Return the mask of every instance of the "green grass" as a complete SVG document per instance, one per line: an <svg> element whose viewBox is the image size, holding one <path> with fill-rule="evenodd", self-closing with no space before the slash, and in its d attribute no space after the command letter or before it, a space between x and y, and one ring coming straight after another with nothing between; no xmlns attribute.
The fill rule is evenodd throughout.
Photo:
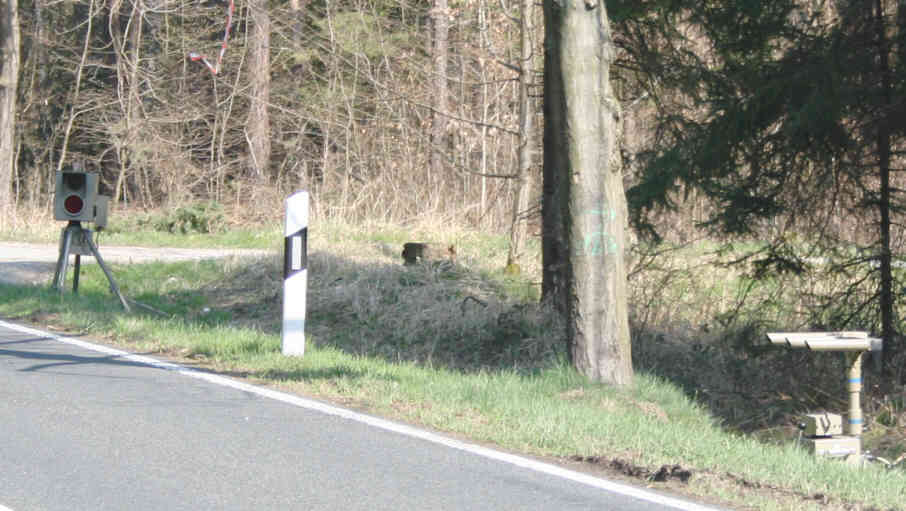
<svg viewBox="0 0 906 511"><path fill-rule="evenodd" d="M678 464L694 473L680 491L720 499L727 504L765 509L843 509L852 504L902 510L906 497L906 473L869 468L857 470L838 462L814 459L790 443L766 443L727 427L684 386L639 369L633 384L622 389L588 382L564 363L560 327L550 311L536 305L537 261L524 261L522 277L504 276L505 245L492 236L429 226L353 228L336 224L313 226L311 233L308 347L303 359L280 356L279 316L282 261L276 255L252 260L232 258L211 261L112 266L123 294L148 306L126 314L111 295L101 272L94 265L84 265L79 296L39 288L0 285L0 316L42 325L51 325L140 352L154 352L282 388L532 455L552 457L577 469L586 465L571 458L615 460L653 472L661 466ZM403 267L398 256L401 242L416 240L455 244L458 252L457 262ZM250 246L270 248L280 243L280 231L271 227L272 239L263 237ZM689 360L708 370L705 357ZM818 493L830 499L826 506L813 497Z"/></svg>
<svg viewBox="0 0 906 511"><path fill-rule="evenodd" d="M221 210L203 202L169 210L152 212L130 211L121 211L111 215L108 226L100 232L100 244L128 246L155 246L193 248L253 248L277 250L282 247L282 228L278 225L248 225L241 223L231 224ZM21 212L20 217L28 220L15 221L6 229L0 231L0 240L7 241L43 243L57 243L65 223L53 220L50 209L38 209ZM87 228L95 229L92 223Z"/></svg>

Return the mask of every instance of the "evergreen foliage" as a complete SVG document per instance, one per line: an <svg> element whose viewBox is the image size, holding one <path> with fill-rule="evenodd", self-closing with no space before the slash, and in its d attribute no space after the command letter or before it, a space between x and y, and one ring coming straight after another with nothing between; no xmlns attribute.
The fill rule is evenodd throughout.
<svg viewBox="0 0 906 511"><path fill-rule="evenodd" d="M906 9L892 2L820 2L790 1L762 2L741 0L732 2L648 3L645 10L637 8L623 22L637 47L626 45L632 64L646 76L660 108L656 143L641 158L640 180L628 193L633 220L638 229L658 236L653 221L658 211L677 206L676 201L695 192L710 204L701 226L726 239L759 238L764 241L746 259L755 275L815 271L813 261L826 261L833 270L846 273L856 282L845 296L826 296L820 309L835 308L841 313L829 318L816 311L813 318L823 316L827 323L804 325L813 328L868 328L882 334L893 352L900 351L900 326L894 311L900 286L891 270L891 257L901 253L901 213L906 203L900 184L906 120L901 99L906 76L904 40ZM656 49L644 44L656 40Z"/></svg>

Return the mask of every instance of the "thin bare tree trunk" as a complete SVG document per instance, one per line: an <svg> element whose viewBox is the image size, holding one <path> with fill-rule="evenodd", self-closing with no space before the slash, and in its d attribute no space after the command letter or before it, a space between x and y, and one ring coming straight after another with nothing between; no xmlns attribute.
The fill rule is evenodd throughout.
<svg viewBox="0 0 906 511"><path fill-rule="evenodd" d="M250 0L249 7L252 24L250 39L250 64L249 68L251 87L250 96L251 102L248 116L247 131L250 153L249 167L253 176L260 180L267 177L271 151L270 132L270 122L268 108L270 89L270 61L269 57L270 39L270 17L266 0Z"/></svg>
<svg viewBox="0 0 906 511"><path fill-rule="evenodd" d="M533 139L532 133L533 117L529 93L533 71L533 51L532 36L534 29L533 17L534 0L521 0L522 19L520 24L521 38L521 50L519 84L519 135L518 168L515 186L510 231L510 241L507 259L507 267L515 265L524 248L527 232L527 222L525 217L529 209L532 180L531 170Z"/></svg>
<svg viewBox="0 0 906 511"><path fill-rule="evenodd" d="M302 33L304 29L304 25L302 17L303 11L307 6L308 0L290 0L290 8L293 18L293 23L291 24L292 34L291 38L296 49L302 47Z"/></svg>
<svg viewBox="0 0 906 511"><path fill-rule="evenodd" d="M436 101L432 117L432 125L431 140L432 148L430 168L433 180L442 180L444 142L447 121L448 103L447 66L449 47L449 9L447 0L435 0L431 13L433 21L434 34L433 54L434 64L433 68L434 76L434 93Z"/></svg>
<svg viewBox="0 0 906 511"><path fill-rule="evenodd" d="M77 110L82 78L87 60L93 28L93 20L95 12L95 0L91 0L89 5L85 38L79 63L76 72L76 76L70 109L70 113L64 133L64 136L59 159L56 166L56 170L62 170L67 154L69 139L71 135L75 119L80 114Z"/></svg>
<svg viewBox="0 0 906 511"><path fill-rule="evenodd" d="M123 131L115 141L118 159L120 166L114 188L113 203L117 204L121 199L127 172L130 166L131 155L137 139L139 112L141 108L141 99L139 95L138 74L141 55L141 36L143 28L143 11L139 2L134 2L129 17L126 33L121 33L119 14L122 0L115 0L110 6L109 31L114 43L117 62L117 91L125 126Z"/></svg>
<svg viewBox="0 0 906 511"><path fill-rule="evenodd" d="M885 344L886 360L893 360L902 348L894 339L895 329L895 303L893 290L894 280L892 273L891 227L892 192L891 179L892 136L888 123L880 122L876 136L876 147L879 157L879 194L878 207L880 219L880 251L879 256L881 333ZM884 7L882 0L876 0L874 10L877 35L878 61L884 103L888 112L892 110L893 98L893 81L890 63L890 46L887 34ZM895 371L885 362L885 370L888 375L893 376Z"/></svg>
<svg viewBox="0 0 906 511"><path fill-rule="evenodd" d="M486 216L488 193L488 131L490 102L489 101L489 84L486 61L480 60L481 99L480 158L480 204L479 217L483 223ZM487 52L490 46L488 34L487 11L487 6L484 1L479 6L479 30L482 40L482 50Z"/></svg>
<svg viewBox="0 0 906 511"><path fill-rule="evenodd" d="M12 192L12 177L15 170L15 126L17 87L20 57L19 52L19 45L20 37L18 15L18 6L16 0L4 0L2 7L2 17L0 21L0 52L2 52L0 63L0 217L4 220L10 217L14 204Z"/></svg>
<svg viewBox="0 0 906 511"><path fill-rule="evenodd" d="M41 108L41 96L47 84L47 57L46 40L47 25L45 17L45 0L35 0L33 7L33 40L27 60L20 63L20 67L25 66L27 78L23 77L21 81L26 90L23 95L25 99L23 104L18 105L19 111L27 111L33 108L37 111L31 115L41 123L46 121L46 110ZM25 174L26 198L29 202L38 203L38 198L42 196L44 172L34 170ZM47 158L52 158L53 141L52 140L35 156L34 169L47 169Z"/></svg>

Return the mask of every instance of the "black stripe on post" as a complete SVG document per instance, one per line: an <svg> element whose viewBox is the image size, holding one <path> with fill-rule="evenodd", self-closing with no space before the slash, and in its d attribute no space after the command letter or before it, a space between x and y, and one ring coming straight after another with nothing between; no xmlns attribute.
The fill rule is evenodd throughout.
<svg viewBox="0 0 906 511"><path fill-rule="evenodd" d="M284 280L306 269L307 267L307 227L297 232L285 237L284 256Z"/></svg>

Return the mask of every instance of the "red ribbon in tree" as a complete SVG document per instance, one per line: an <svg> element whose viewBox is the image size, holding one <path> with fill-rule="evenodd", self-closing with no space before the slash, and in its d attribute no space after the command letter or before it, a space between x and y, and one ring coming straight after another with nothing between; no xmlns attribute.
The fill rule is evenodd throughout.
<svg viewBox="0 0 906 511"><path fill-rule="evenodd" d="M227 16L225 29L220 51L217 59L216 66L212 65L205 56L195 52L190 52L188 56L193 61L197 61L201 60L214 75L218 74L222 60L226 50L230 32L234 10L234 0L229 0L229 4L227 12Z"/></svg>

